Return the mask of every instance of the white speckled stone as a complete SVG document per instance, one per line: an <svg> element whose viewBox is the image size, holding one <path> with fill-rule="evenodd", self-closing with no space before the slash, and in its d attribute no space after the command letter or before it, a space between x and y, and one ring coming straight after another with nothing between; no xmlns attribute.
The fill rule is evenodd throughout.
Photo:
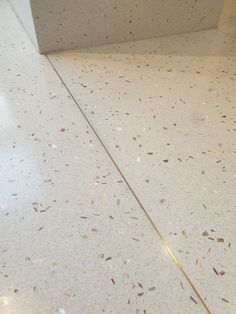
<svg viewBox="0 0 236 314"><path fill-rule="evenodd" d="M31 4L36 31L38 40L39 50L43 52L56 50L86 47L110 43L140 39L212 28L217 26L219 16L222 8L223 0L125 0L39 0L31 0Z"/></svg>
<svg viewBox="0 0 236 314"><path fill-rule="evenodd" d="M81 107L86 114L155 223L167 239L177 256L192 279L194 284L206 299L212 313L219 314L231 314L236 312L235 294L236 286L236 233L236 165L236 42L232 37L213 30L188 34L97 48L51 55L50 58Z"/></svg>
<svg viewBox="0 0 236 314"><path fill-rule="evenodd" d="M0 0L0 66L1 70L0 85L0 201L0 314L43 314L138 313L142 314L171 313L175 314L206 313L199 300L169 256L140 207L78 109L46 59L37 54L6 2Z"/></svg>

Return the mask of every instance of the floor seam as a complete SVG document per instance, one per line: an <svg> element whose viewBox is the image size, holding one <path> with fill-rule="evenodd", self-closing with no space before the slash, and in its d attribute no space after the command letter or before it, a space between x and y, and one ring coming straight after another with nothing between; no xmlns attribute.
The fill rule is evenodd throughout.
<svg viewBox="0 0 236 314"><path fill-rule="evenodd" d="M232 39L236 39L236 34L235 33L231 33L226 31L220 30L222 29L217 29L218 31L228 36Z"/></svg>
<svg viewBox="0 0 236 314"><path fill-rule="evenodd" d="M80 106L70 90L59 73L47 54L45 56L54 71L58 77L68 93L86 121L96 137L115 167L129 189L135 199L138 203L145 215L149 222L152 226L169 254L171 258L178 268L189 284L202 304L204 308L208 314L212 314L208 306L192 282L190 278L185 271L183 267L173 252L165 239L155 224L137 195L126 178L109 151L105 145L97 132L93 126L89 119Z"/></svg>

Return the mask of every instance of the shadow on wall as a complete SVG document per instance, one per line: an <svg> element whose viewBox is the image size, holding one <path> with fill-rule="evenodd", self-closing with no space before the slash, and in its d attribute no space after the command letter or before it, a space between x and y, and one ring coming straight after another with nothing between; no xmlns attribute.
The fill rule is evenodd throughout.
<svg viewBox="0 0 236 314"><path fill-rule="evenodd" d="M129 55L143 55L148 54L168 56L194 56L198 57L209 56L221 57L226 56L236 56L236 41L232 41L232 37L214 29L213 30L201 31L198 32L167 36L158 38L114 44L77 50L77 52L85 53L92 56L106 54ZM74 53L74 50L58 52L53 54L58 54L63 53L63 55L70 55Z"/></svg>

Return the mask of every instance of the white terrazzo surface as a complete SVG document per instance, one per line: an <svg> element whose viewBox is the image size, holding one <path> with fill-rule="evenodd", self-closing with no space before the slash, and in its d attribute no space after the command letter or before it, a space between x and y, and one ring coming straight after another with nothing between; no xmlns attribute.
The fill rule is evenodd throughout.
<svg viewBox="0 0 236 314"><path fill-rule="evenodd" d="M0 266L0 314L49 314L133 313L138 314L175 313L207 313L199 299L173 261L134 197L96 137L45 57L38 55L5 0L0 0L0 111Z"/></svg>
<svg viewBox="0 0 236 314"><path fill-rule="evenodd" d="M112 156L158 228L168 242L197 289L205 299L212 313L221 314L231 314L236 312L235 294L236 286L236 251L235 247L236 237L236 105L236 43L234 37L213 30L123 44L106 46L80 51L74 51L49 55L50 59Z"/></svg>
<svg viewBox="0 0 236 314"><path fill-rule="evenodd" d="M149 38L179 33L212 28L217 26L218 21L222 8L223 0L119 0L39 0L31 0L31 4L38 41L38 45L41 52L86 47L118 42Z"/></svg>

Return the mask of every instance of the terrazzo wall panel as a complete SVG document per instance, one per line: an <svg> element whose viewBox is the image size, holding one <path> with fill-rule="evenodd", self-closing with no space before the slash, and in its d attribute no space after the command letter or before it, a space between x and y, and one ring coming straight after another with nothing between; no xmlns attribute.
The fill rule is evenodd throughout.
<svg viewBox="0 0 236 314"><path fill-rule="evenodd" d="M216 28L224 0L98 0L30 0L37 37L40 52L47 52L51 51L93 46L116 42L135 40L161 36L178 33L200 30L215 27ZM22 0L9 0L13 2L22 2Z"/></svg>
<svg viewBox="0 0 236 314"><path fill-rule="evenodd" d="M13 9L23 25L26 31L30 37L36 47L38 48L37 40L36 36L35 27L32 15L30 0L9 0L10 3Z"/></svg>
<svg viewBox="0 0 236 314"><path fill-rule="evenodd" d="M39 43L40 50L41 52L79 47L83 47L94 46L114 42L135 40L140 39L209 28L216 27L222 6L223 0L118 0L40 0L31 0L33 12L37 15L35 21Z"/></svg>

